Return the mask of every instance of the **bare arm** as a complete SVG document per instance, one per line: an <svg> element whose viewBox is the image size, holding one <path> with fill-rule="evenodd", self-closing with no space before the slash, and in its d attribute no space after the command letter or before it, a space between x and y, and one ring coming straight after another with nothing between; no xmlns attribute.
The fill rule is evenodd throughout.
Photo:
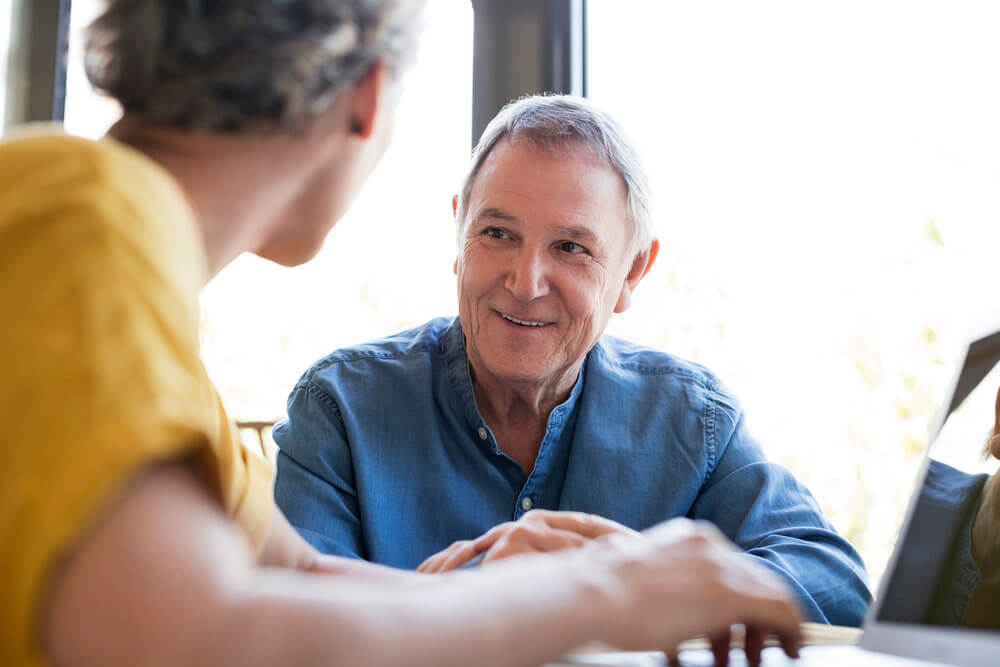
<svg viewBox="0 0 1000 667"><path fill-rule="evenodd" d="M436 585L400 586L396 578L362 580L257 566L245 542L192 472L180 465L160 468L143 477L103 519L55 577L40 632L47 654L56 665L213 664L303 665L446 664L516 665L542 662L587 639L602 639L626 648L670 648L696 632L716 633L741 620L779 631L793 644L797 639L797 615L785 589L762 571L748 570L696 532L695 539L665 535L620 546L610 542L564 554L511 558L481 571L429 577Z"/></svg>
<svg viewBox="0 0 1000 667"><path fill-rule="evenodd" d="M349 575L354 582L360 579L372 580L392 581L398 584L415 585L431 583L429 578L416 576L413 572L389 567L356 559L329 555L320 553L300 536L291 525L278 507L274 506L272 519L268 535L257 559L257 564L263 567L285 568L318 574L339 575Z"/></svg>
<svg viewBox="0 0 1000 667"><path fill-rule="evenodd" d="M360 581L270 567L257 568L248 546L192 472L179 465L161 468L140 479L66 564L56 580L42 634L48 654L56 665L213 664L454 664L475 660L483 664L524 664L555 654L572 643L575 634L593 634L594 626L553 633L537 632L535 650L520 650L511 641L516 633L542 621L543 613L524 601L543 595L546 599L545 613L558 612L586 599L567 583L542 586L549 590L500 590L477 580L461 584L461 595L453 583L429 591L425 586L399 587L394 577ZM276 552L274 542L260 554L265 558L301 556L308 550L294 550L296 540L290 539ZM492 608L492 615L474 613L481 606ZM407 579L426 579L412 573Z"/></svg>

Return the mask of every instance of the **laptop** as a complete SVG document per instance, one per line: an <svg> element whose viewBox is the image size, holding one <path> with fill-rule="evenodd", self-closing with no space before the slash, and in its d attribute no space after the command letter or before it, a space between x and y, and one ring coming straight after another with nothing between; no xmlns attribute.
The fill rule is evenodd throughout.
<svg viewBox="0 0 1000 667"><path fill-rule="evenodd" d="M985 455L994 420L994 404L1000 383L1000 323L996 323L967 338L947 394L936 415L904 521L877 594L866 615L860 645L804 646L800 660L791 660L778 648L764 649L764 667L787 665L826 667L840 665L884 667L937 664L972 666L1000 666L1000 615L996 611L976 614L963 593L963 581L976 574L969 571L969 528L979 504L981 489L988 475L997 474L997 461ZM616 665L620 667L660 667L666 664L663 653L608 653L567 655L561 665ZM714 665L712 654L706 649L681 650L681 665ZM741 651L731 651L730 665L747 665ZM1000 570L983 574L1000 578ZM980 627L966 627L970 619ZM995 600L993 610L1000 609Z"/></svg>

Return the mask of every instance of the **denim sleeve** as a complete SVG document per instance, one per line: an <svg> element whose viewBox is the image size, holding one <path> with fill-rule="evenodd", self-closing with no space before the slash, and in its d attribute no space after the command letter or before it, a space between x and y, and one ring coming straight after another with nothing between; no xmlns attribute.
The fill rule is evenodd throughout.
<svg viewBox="0 0 1000 667"><path fill-rule="evenodd" d="M274 494L276 502L289 521L306 540L322 553L357 558L365 557L351 453L342 418L335 401L326 393L307 381L297 386L288 399L288 419L275 427L273 436L279 448Z"/></svg>
<svg viewBox="0 0 1000 667"><path fill-rule="evenodd" d="M849 626L860 625L871 597L864 565L857 551L840 536L823 516L817 503L810 493L787 469L766 460L759 446L747 431L741 412L727 412L721 404L710 405L706 422L712 426L708 430L722 442L719 446L709 448L718 458L692 509L692 517L713 523L751 557L781 575L797 595L804 613L810 621Z"/></svg>

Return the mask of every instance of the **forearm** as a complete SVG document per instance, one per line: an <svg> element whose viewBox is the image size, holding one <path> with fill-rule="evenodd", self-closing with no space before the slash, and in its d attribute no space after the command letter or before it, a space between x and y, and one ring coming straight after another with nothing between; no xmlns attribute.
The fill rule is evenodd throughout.
<svg viewBox="0 0 1000 667"><path fill-rule="evenodd" d="M151 472L135 484L78 549L53 583L53 593L40 630L49 662L59 665L189 664L194 665L347 665L532 664L556 655L585 638L599 636L596 617L603 605L585 567L577 559L546 556L513 560L476 572L437 577L403 573L388 577L335 576L255 565L244 541L194 475L183 466L170 466Z"/></svg>
<svg viewBox="0 0 1000 667"><path fill-rule="evenodd" d="M258 571L232 612L239 637L229 643L240 650L230 657L235 664L250 656L259 664L440 665L444 664L529 665L551 659L584 640L600 636L603 594L578 559L545 557L515 558L482 570L422 579L435 581L435 586L400 586L394 582L353 581L348 578L290 574L278 571Z"/></svg>

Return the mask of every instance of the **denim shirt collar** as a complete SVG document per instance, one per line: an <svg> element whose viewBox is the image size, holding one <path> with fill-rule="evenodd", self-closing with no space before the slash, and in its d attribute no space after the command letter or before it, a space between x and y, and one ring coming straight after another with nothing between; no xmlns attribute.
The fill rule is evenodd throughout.
<svg viewBox="0 0 1000 667"><path fill-rule="evenodd" d="M453 400L462 414L474 431L483 428L490 430L478 409L475 398L463 329L459 318L455 317L452 323L439 339ZM553 408L548 417L546 432L536 462L536 470L548 453L546 444L560 441L563 429L573 413L583 389L585 372L590 356L590 352L582 365L570 394L564 402ZM495 443L494 439L490 437L490 442ZM496 452L496 445L491 446Z"/></svg>

